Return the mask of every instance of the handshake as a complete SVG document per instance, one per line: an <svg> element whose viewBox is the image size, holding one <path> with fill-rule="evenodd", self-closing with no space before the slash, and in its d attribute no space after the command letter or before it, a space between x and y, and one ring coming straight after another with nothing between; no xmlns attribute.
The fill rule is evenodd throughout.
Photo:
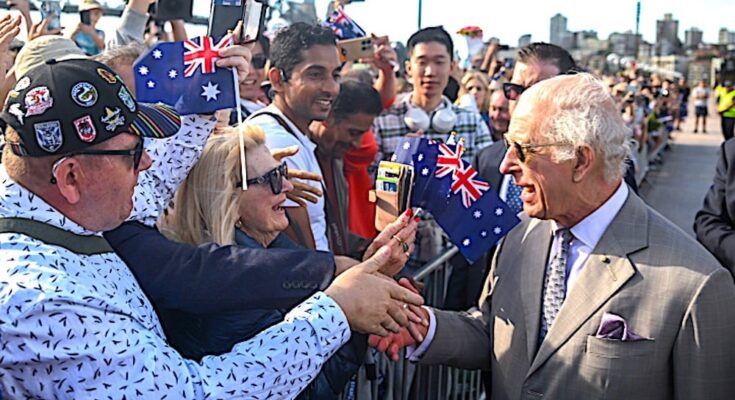
<svg viewBox="0 0 735 400"><path fill-rule="evenodd" d="M416 326L428 326L428 321L424 317L427 312L419 307L423 304L423 298L413 286L405 278L398 283L391 277L402 269L414 248L418 218L412 218L412 210L409 209L379 234L367 249L362 263L351 267L340 273L324 292L339 305L346 317L352 330L381 337L392 337Z"/></svg>

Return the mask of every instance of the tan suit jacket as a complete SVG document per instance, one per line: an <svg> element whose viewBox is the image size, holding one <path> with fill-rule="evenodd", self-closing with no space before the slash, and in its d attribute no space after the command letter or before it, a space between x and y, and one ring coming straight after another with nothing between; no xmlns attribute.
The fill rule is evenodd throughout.
<svg viewBox="0 0 735 400"><path fill-rule="evenodd" d="M702 399L735 399L735 285L731 276L704 248L634 195L630 195L585 264L544 341L538 344L544 274L551 242L551 222L527 218L507 235L495 258L477 311L465 313L435 311L437 327L433 341L420 363L447 364L464 368L489 370L491 377L491 399ZM605 311L622 316L632 330L650 340L631 342L597 338L596 333Z"/></svg>

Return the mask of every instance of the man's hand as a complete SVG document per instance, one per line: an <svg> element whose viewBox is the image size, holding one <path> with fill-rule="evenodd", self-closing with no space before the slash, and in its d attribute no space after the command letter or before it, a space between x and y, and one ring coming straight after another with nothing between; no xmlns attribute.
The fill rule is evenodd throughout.
<svg viewBox="0 0 735 400"><path fill-rule="evenodd" d="M396 333L392 333L387 336L383 337L372 335L367 339L370 346L374 347L379 351L385 353L395 362L398 362L400 351L407 346L420 344L425 338L428 331L428 312L423 308L412 305L408 307L422 321L415 322L415 318L411 318L412 322L410 322L408 328L402 328L400 332ZM398 281L400 285L416 293L419 293L412 283L406 278L402 278Z"/></svg>
<svg viewBox="0 0 735 400"><path fill-rule="evenodd" d="M321 176L311 172L293 169L289 169L289 174L288 178L294 187L287 195L287 198L298 204L302 207L306 207L306 201L316 204L319 198L324 194L318 188L303 182L294 179L308 180L316 182L321 182ZM297 154L299 150L299 146L292 146L284 148L271 150L272 155L279 163L284 158Z"/></svg>
<svg viewBox="0 0 735 400"><path fill-rule="evenodd" d="M372 58L360 61L370 63L380 70L387 74L392 74L395 68L398 67L398 59L397 54L393 48L391 47L387 36L379 37L373 34L372 39L375 46L374 54Z"/></svg>
<svg viewBox="0 0 735 400"><path fill-rule="evenodd" d="M245 82L250 69L251 51L243 45L233 45L220 51L220 57L216 62L217 67L225 68L228 67L235 68L237 72L239 83Z"/></svg>
<svg viewBox="0 0 735 400"><path fill-rule="evenodd" d="M381 268L380 272L387 276L391 277L400 271L408 260L415 247L415 241L418 222L417 218L412 218L413 212L410 208L395 221L387 226L373 241L367 249L364 255L364 259L371 257L380 248L387 246L390 250L390 260Z"/></svg>
<svg viewBox="0 0 735 400"><path fill-rule="evenodd" d="M48 26L54 16L48 16L47 18L40 22L33 24L30 28L28 34L28 42L36 38L46 35L60 35L64 27L60 27L49 31Z"/></svg>
<svg viewBox="0 0 735 400"><path fill-rule="evenodd" d="M363 333L385 336L392 332L396 333L400 332L400 327L406 327L409 323L409 318L406 312L409 304L419 306L423 304L423 297L399 285L391 279L379 274L378 270L389 260L390 252L389 248L381 248L373 257L339 275L325 291L341 308L353 330Z"/></svg>

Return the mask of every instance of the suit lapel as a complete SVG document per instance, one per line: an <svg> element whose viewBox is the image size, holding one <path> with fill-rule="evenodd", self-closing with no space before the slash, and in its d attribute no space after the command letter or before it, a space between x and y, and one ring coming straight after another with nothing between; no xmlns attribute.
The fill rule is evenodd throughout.
<svg viewBox="0 0 735 400"><path fill-rule="evenodd" d="M635 274L635 268L626 256L647 246L648 219L646 206L640 198L631 193L618 214L605 232L585 264L572 290L567 297L551 329L542 343L528 373L528 377L537 369L556 351L603 305Z"/></svg>
<svg viewBox="0 0 735 400"><path fill-rule="evenodd" d="M526 328L528 359L533 360L536 353L540 326L541 310L541 300L543 293L543 283L545 272L545 265L551 245L551 224L547 221L534 220L529 227L528 231L524 238L523 242L528 243L523 252L523 261L518 265L523 265L521 272L521 285L523 306Z"/></svg>

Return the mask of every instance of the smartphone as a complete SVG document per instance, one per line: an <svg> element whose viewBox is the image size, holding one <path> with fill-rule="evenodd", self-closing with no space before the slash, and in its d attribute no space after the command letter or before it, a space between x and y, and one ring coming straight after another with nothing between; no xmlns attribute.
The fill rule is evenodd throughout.
<svg viewBox="0 0 735 400"><path fill-rule="evenodd" d="M261 1L257 0L213 0L210 15L208 30L208 35L212 37L220 37L235 29L237 24L241 19L243 22L243 27L240 38L238 38L240 43L255 42L263 30L261 28L264 23L267 9L267 5Z"/></svg>
<svg viewBox="0 0 735 400"><path fill-rule="evenodd" d="M154 20L161 21L182 20L187 21L191 21L193 17L193 0L157 0L149 6L149 13Z"/></svg>
<svg viewBox="0 0 735 400"><path fill-rule="evenodd" d="M59 0L43 0L40 7L41 19L43 20L50 16L50 20L47 29L50 30L56 29L61 27L60 14L61 16L61 6Z"/></svg>
<svg viewBox="0 0 735 400"><path fill-rule="evenodd" d="M90 16L91 10L80 11L80 17L81 23L87 25L91 25L91 14Z"/></svg>
<svg viewBox="0 0 735 400"><path fill-rule="evenodd" d="M375 46L372 37L362 37L360 38L350 39L337 41L337 45L339 56L341 62L352 61L357 61L364 58L370 58L374 56L374 52Z"/></svg>

